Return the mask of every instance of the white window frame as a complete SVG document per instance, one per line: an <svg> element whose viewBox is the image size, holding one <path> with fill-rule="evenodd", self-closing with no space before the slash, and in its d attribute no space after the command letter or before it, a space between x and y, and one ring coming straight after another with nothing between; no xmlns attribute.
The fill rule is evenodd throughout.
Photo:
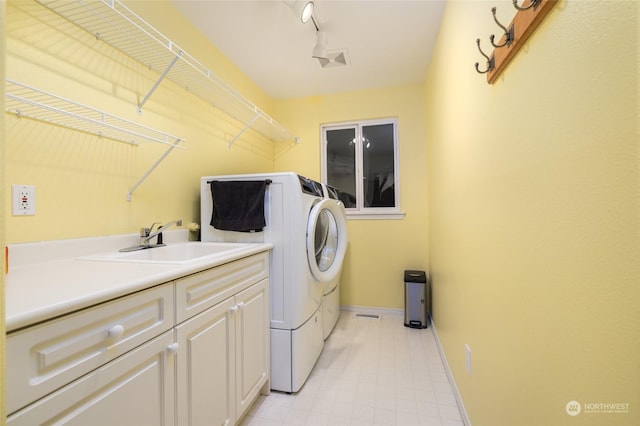
<svg viewBox="0 0 640 426"><path fill-rule="evenodd" d="M405 214L400 210L400 176L398 126L398 118L385 118L387 119L364 120L336 123L328 123L320 126L321 154L321 164L322 182L326 184L328 182L327 151L327 140L326 135L328 130L335 130L355 128L356 138L355 154L356 160L355 168L356 176L356 200L357 206L354 208L346 208L347 219L403 219ZM379 125L384 125L387 124L393 124L394 166L394 207L364 207L364 185L363 166L364 160L362 139L363 127Z"/></svg>

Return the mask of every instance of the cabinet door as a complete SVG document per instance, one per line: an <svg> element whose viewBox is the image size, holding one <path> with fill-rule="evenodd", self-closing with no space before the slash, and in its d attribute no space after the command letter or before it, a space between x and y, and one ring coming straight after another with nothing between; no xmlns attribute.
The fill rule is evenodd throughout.
<svg viewBox="0 0 640 426"><path fill-rule="evenodd" d="M175 357L169 350L173 342L173 332L169 331L60 389L10 416L6 421L9 426L29 426L47 424L63 424L83 426L110 426L114 425L125 426L170 426L175 424Z"/></svg>
<svg viewBox="0 0 640 426"><path fill-rule="evenodd" d="M237 308L236 313L236 372L237 384L236 393L237 415L239 419L249 407L262 388L268 381L270 364L269 357L270 352L269 331L269 302L268 279L264 279L251 287L237 294L235 298Z"/></svg>
<svg viewBox="0 0 640 426"><path fill-rule="evenodd" d="M234 353L235 335L232 313L236 306L232 297L195 316L177 327L177 342L179 346L177 361L177 423L181 426L193 425L191 426L207 425L216 426L233 424L235 420L235 406L232 399L235 391L235 357Z"/></svg>

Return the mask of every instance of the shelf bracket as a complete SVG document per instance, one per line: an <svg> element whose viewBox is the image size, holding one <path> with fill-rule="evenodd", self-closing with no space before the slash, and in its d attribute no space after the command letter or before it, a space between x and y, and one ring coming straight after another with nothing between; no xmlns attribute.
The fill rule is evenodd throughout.
<svg viewBox="0 0 640 426"><path fill-rule="evenodd" d="M168 65L164 71L141 101L138 106L138 114L142 114L142 107L164 79L175 64L182 54L182 51L179 51Z"/></svg>
<svg viewBox="0 0 640 426"><path fill-rule="evenodd" d="M247 123L245 125L241 131L229 142L228 148L230 149L237 139L247 130L252 127L252 126L259 117L261 115L258 113Z"/></svg>
<svg viewBox="0 0 640 426"><path fill-rule="evenodd" d="M182 139L178 139L169 146L169 147L147 171L129 190L127 196L127 201L130 202L132 201L132 194L139 186L153 171L169 154L173 149L177 147L179 143L183 141Z"/></svg>

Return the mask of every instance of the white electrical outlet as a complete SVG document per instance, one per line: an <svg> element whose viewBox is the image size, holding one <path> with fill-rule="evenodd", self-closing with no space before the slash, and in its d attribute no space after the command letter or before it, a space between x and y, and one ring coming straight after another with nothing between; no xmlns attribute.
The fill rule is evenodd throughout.
<svg viewBox="0 0 640 426"><path fill-rule="evenodd" d="M12 213L14 216L23 215L35 215L35 186L19 185L14 184L12 187Z"/></svg>
<svg viewBox="0 0 640 426"><path fill-rule="evenodd" d="M468 375L471 375L471 350L468 344L465 344L466 362L466 368Z"/></svg>

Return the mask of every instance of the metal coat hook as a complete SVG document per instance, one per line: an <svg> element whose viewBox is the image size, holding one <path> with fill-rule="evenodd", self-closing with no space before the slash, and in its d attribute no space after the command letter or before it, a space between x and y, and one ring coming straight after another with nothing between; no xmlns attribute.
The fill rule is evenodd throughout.
<svg viewBox="0 0 640 426"><path fill-rule="evenodd" d="M505 46L509 46L514 40L514 23L508 29L497 20L496 13L496 6L491 9L493 16L494 20L499 27L503 29L505 37L504 43L498 45L494 43L495 35L490 35L490 41L493 46L497 48ZM515 3L518 0L514 0Z"/></svg>
<svg viewBox="0 0 640 426"><path fill-rule="evenodd" d="M531 8L536 9L539 5L541 2L541 0L530 0L530 4L526 7L522 7L518 5L518 0L513 0L513 4L516 9L522 11L527 10Z"/></svg>
<svg viewBox="0 0 640 426"><path fill-rule="evenodd" d="M475 63L475 68L478 73L483 74L493 70L495 66L494 59L493 55L490 57L485 54L482 50L480 46L480 41L479 37L476 41L476 42L478 49L482 55L486 58L487 62L487 69L484 71L480 71L478 62Z"/></svg>

